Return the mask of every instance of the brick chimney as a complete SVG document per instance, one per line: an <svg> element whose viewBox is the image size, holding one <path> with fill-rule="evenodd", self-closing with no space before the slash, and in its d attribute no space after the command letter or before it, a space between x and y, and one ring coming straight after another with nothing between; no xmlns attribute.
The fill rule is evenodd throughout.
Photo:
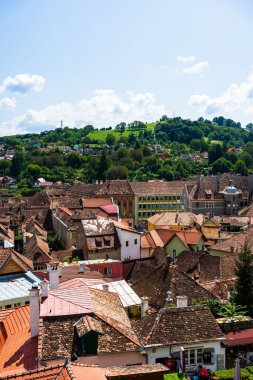
<svg viewBox="0 0 253 380"><path fill-rule="evenodd" d="M39 326L40 306L40 297L38 284L34 283L31 288L30 291L29 295L30 305L30 332L31 338L33 338L39 335Z"/></svg>

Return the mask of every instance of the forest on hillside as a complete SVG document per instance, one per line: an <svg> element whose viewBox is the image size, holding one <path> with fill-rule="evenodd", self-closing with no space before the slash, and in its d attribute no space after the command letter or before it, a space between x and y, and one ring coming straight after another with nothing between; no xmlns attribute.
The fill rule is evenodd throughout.
<svg viewBox="0 0 253 380"><path fill-rule="evenodd" d="M127 124L123 122L114 127L104 128L96 130L91 124L79 129L66 127L40 133L1 137L0 142L1 146L0 175L15 177L17 185L16 193L23 195L32 194L34 182L38 177L42 177L49 181L60 181L71 184L76 179L87 182L109 179L128 179L132 181L144 181L152 179L176 180L194 177L197 173L208 174L222 172L232 172L236 174L246 175L253 170L253 123L248 124L246 128L242 128L240 123L221 117L216 117L212 121L201 118L194 121L178 117L169 119L165 114L159 121L149 124L138 121ZM8 152L12 153L11 159L5 158Z"/></svg>

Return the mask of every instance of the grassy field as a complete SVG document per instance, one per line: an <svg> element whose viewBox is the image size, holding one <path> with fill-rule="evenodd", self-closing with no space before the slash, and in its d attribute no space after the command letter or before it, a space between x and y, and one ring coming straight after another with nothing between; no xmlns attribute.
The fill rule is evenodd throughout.
<svg viewBox="0 0 253 380"><path fill-rule="evenodd" d="M117 141L121 136L128 137L128 136L130 133L137 134L139 133L139 130L133 131L135 130L131 130L127 129L122 133L118 132L120 131L110 130L101 130L92 132L87 135L90 138L96 140L100 140L104 142L105 142L107 134L113 134L116 138ZM153 133L154 129L155 123L156 122L147 124L147 130L151 130Z"/></svg>

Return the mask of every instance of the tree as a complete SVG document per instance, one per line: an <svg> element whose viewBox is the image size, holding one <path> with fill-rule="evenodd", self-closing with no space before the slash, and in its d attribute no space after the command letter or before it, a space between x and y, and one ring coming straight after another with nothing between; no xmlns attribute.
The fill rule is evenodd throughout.
<svg viewBox="0 0 253 380"><path fill-rule="evenodd" d="M222 148L221 144L211 144L211 145L208 152L209 154L209 162L210 164L217 160L223 156L223 146Z"/></svg>
<svg viewBox="0 0 253 380"><path fill-rule="evenodd" d="M128 173L128 169L124 166L113 166L109 169L108 174L108 179L127 179Z"/></svg>
<svg viewBox="0 0 253 380"><path fill-rule="evenodd" d="M235 324L235 322L242 320L243 316L247 313L246 308L245 306L238 305L233 302L228 301L227 303L223 305L221 311L218 313L219 317L225 318L227 320L225 321L229 323L232 325L232 329L234 330Z"/></svg>
<svg viewBox="0 0 253 380"><path fill-rule="evenodd" d="M236 303L246 307L248 312L252 317L253 313L253 285L252 287L253 281L253 256L249 245L246 241L238 255L238 258L236 264L235 273L237 277L235 285L235 301Z"/></svg>
<svg viewBox="0 0 253 380"><path fill-rule="evenodd" d="M253 128L253 123L250 123L245 126L246 130L251 131Z"/></svg>
<svg viewBox="0 0 253 380"><path fill-rule="evenodd" d="M242 160L238 160L235 165L234 170L235 174L239 174L243 176L247 176L248 174L247 166L246 165L244 161Z"/></svg>
<svg viewBox="0 0 253 380"><path fill-rule="evenodd" d="M62 240L60 236L56 234L50 234L49 236L48 234L47 242L49 246L53 251L57 251L63 249L63 244Z"/></svg>
<svg viewBox="0 0 253 380"><path fill-rule="evenodd" d="M20 175L24 165L25 158L25 154L22 152L16 152L12 160L12 164L10 169L11 173L14 177L18 177Z"/></svg>
<svg viewBox="0 0 253 380"><path fill-rule="evenodd" d="M106 143L111 146L115 144L116 140L116 139L113 133L109 133L106 137Z"/></svg>
<svg viewBox="0 0 253 380"><path fill-rule="evenodd" d="M220 173L229 172L231 170L232 166L231 162L227 160L222 157L223 158L220 158L214 162L213 163L213 173L216 174L220 172Z"/></svg>
<svg viewBox="0 0 253 380"><path fill-rule="evenodd" d="M102 155L100 161L98 172L98 174L97 176L99 180L103 180L103 182L106 178L106 174L108 167L107 163L107 159L105 150L103 150Z"/></svg>
<svg viewBox="0 0 253 380"><path fill-rule="evenodd" d="M160 119L161 123L163 121L167 121L168 120L168 116L167 115L163 115Z"/></svg>
<svg viewBox="0 0 253 380"><path fill-rule="evenodd" d="M42 169L39 165L35 164L29 164L27 170L28 177L29 175L33 180L34 181L40 177L42 170Z"/></svg>

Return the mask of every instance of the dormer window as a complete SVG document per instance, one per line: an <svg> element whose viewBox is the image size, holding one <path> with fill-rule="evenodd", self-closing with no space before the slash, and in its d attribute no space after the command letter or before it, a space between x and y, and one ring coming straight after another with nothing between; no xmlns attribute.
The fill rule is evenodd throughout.
<svg viewBox="0 0 253 380"><path fill-rule="evenodd" d="M97 355L98 345L98 336L103 334L102 326L100 321L94 318L89 316L84 316L86 317L83 317L77 322L75 324L78 340L78 344L81 355Z"/></svg>
<svg viewBox="0 0 253 380"><path fill-rule="evenodd" d="M102 238L95 238L95 243L96 247L102 247Z"/></svg>
<svg viewBox="0 0 253 380"><path fill-rule="evenodd" d="M206 189L205 192L205 198L207 199L211 199L212 197L212 191L210 189Z"/></svg>

